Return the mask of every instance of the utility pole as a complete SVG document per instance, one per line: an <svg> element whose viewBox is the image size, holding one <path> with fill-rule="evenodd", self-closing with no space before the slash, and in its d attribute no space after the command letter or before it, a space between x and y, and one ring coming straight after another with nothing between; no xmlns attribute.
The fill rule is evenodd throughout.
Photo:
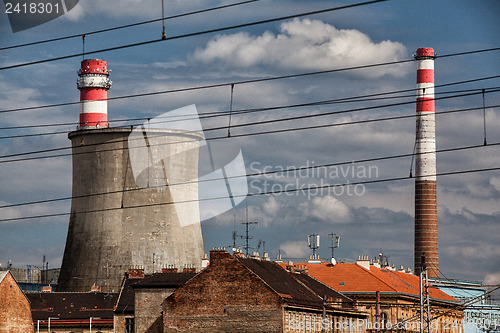
<svg viewBox="0 0 500 333"><path fill-rule="evenodd" d="M427 267L425 257L425 253L422 253L421 260L420 283L420 333L432 333L431 326L431 316L429 294L429 284L427 272Z"/></svg>

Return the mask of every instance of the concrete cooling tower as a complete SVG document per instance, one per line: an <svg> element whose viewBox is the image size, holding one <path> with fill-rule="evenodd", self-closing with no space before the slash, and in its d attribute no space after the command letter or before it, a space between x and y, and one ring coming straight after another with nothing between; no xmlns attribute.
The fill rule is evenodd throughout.
<svg viewBox="0 0 500 333"><path fill-rule="evenodd" d="M200 269L204 252L198 201L198 151L202 135L193 131L158 129L109 128L107 120L106 91L110 88L109 73L104 60L82 60L78 87L81 92L80 127L75 131L68 134L72 144L73 175L71 213L66 245L57 291L89 291L92 286L100 287L102 291L118 291L124 274L130 268L143 267L146 274L160 271L164 266L173 265L181 269L187 267Z"/></svg>

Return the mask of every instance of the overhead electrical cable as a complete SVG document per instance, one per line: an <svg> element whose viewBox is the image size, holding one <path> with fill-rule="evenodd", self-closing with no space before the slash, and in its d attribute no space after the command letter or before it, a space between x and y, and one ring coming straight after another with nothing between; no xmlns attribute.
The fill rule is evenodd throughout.
<svg viewBox="0 0 500 333"><path fill-rule="evenodd" d="M378 93L349 97L345 97L327 100L286 105L234 110L231 112L235 115L266 111L278 110L280 109L333 104L350 103L375 101L391 99L408 98L415 98L416 94L381 97L374 97L376 96L393 95L405 92L413 91L416 89L407 89L395 91ZM73 122L69 123L43 124L37 124L29 125L0 127L0 130L6 130L53 127L77 126L78 122ZM435 95L454 94L482 90L480 91L490 92L490 90L496 89L499 87L489 87L487 88L481 88L458 90L450 91L436 92ZM218 117L228 117L228 110L223 110L219 111L207 112L197 116L200 119L204 119ZM122 119L108 120L108 123L116 123L145 120L151 119L151 117L143 117L141 118L126 118ZM167 115L160 118L179 118L177 119L172 119L171 122L188 120L190 118L175 116L169 116ZM70 102L66 105L80 104L82 102ZM66 133L64 132L52 132L55 134ZM16 111L20 111L22 109L16 109ZM8 112L13 110L5 110Z"/></svg>
<svg viewBox="0 0 500 333"><path fill-rule="evenodd" d="M290 15L269 19L234 25L190 33L174 36L128 44L97 50L84 52L86 55L99 53L103 53L118 50L151 44L166 41L197 36L247 27L264 24L300 17L310 16L335 11L367 5L387 1L389 0L373 0L370 1L335 7L307 12ZM73 54L40 60L22 63L1 67L0 70L12 69L44 63L84 56L82 52L77 54Z"/></svg>
<svg viewBox="0 0 500 333"><path fill-rule="evenodd" d="M59 41L76 38L80 38L84 35L87 36L112 31L143 25L158 22L160 21L174 19L187 16L214 11L251 3L256 2L262 0L246 0L248 1L243 1L200 10L184 13L170 16L163 18L154 19L145 21L128 24L115 27L108 28L77 34L65 36L33 42L26 43L4 47L0 47L0 51L24 47Z"/></svg>
<svg viewBox="0 0 500 333"><path fill-rule="evenodd" d="M352 186L373 184L407 180L412 179L407 176L400 177L397 177L381 179L352 182L332 184L317 186L300 187L289 189L272 190L268 191L251 193L244 195L233 195L232 198L243 197L248 197L266 195L272 195L276 194L298 192L302 191L321 190L338 187ZM4 222L40 218L63 216L69 215L75 213L91 213L129 209L160 206L173 204L177 204L193 202L208 201L227 199L227 196L220 196L203 199L181 200L183 201L148 204L144 204L133 206L128 206L124 208L117 207L89 210L73 212L48 214L28 216L13 218L6 218L0 219L0 222ZM474 173L494 171L499 171L500 167L493 167L489 168L483 168L455 171L437 173L427 176L436 176L436 177Z"/></svg>
<svg viewBox="0 0 500 333"><path fill-rule="evenodd" d="M369 158L351 161L338 162L325 164L296 167L291 167L281 170L271 170L240 175L228 176L227 179L233 179L237 178L267 176L279 174L286 174L294 172L300 172L306 170L311 170L322 168L330 168L345 165L351 165L395 159L411 157L415 155L420 155L431 154L434 152L424 152L420 153L411 153ZM1 205L0 209L37 204L68 200L76 198L81 198L106 195L141 190L141 188L134 188L130 189L126 189L76 196L49 199L13 204ZM482 148L486 148L482 143L481 145L461 146L463 147L448 148L436 150L436 153L442 153L459 151ZM198 183L201 182L209 182L224 179L222 178L212 178L205 180L196 180L178 183L169 183L169 186L175 186ZM500 142L488 144L488 147L500 146ZM148 188L163 188L164 184L160 186L152 186ZM412 176L407 177L412 179Z"/></svg>
<svg viewBox="0 0 500 333"><path fill-rule="evenodd" d="M341 122L342 123L331 123L301 127L297 127L280 129L275 129L267 131L252 132L236 134L232 134L231 137L239 137L288 132L293 131L350 125L376 122L412 118L418 115L413 114L378 118L366 119L362 120ZM376 109L411 104L417 103L414 101L409 102L404 102L388 104L329 112L325 113L270 120L232 125L233 128L243 127L247 127L251 125L259 125L273 123L290 120L299 120L309 118L315 118L321 116L328 116ZM36 154L72 149L69 147L60 147L36 151L26 152L0 156L0 159ZM41 159L66 156L75 155L79 152L71 153L27 158L7 160L0 160L0 163L16 162L37 159ZM483 107L478 107L450 110L437 112L434 114L438 115L472 111L481 109L482 111ZM227 126L206 128L203 132L207 132L227 129ZM226 139L227 136L205 138L205 140L215 140ZM451 97L459 97L482 93L477 92ZM492 105L488 108L495 108L500 107L500 105ZM451 98L449 95L440 99ZM171 142L170 144L177 144L181 142ZM500 91L500 87L493 91ZM84 152L80 154L87 154L90 152ZM88 148L90 145L86 145Z"/></svg>

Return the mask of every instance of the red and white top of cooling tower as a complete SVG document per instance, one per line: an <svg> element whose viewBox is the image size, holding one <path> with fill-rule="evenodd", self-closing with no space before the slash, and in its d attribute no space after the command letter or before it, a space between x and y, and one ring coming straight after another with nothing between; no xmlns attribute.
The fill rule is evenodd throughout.
<svg viewBox="0 0 500 333"><path fill-rule="evenodd" d="M98 128L108 127L107 116L107 92L110 88L112 83L109 79L109 73L106 61L97 59L89 59L81 61L81 68L78 72L79 78L77 82L77 87L80 91L80 129Z"/></svg>

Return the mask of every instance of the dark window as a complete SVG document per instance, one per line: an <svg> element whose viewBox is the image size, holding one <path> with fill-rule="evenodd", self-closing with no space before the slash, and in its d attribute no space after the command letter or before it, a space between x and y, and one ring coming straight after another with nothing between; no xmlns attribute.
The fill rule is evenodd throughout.
<svg viewBox="0 0 500 333"><path fill-rule="evenodd" d="M132 318L128 317L130 318L125 318L125 332L128 333L134 333L134 318Z"/></svg>
<svg viewBox="0 0 500 333"><path fill-rule="evenodd" d="M388 320L388 316L386 312L382 312L380 316L380 328L383 330L385 330L387 326Z"/></svg>

